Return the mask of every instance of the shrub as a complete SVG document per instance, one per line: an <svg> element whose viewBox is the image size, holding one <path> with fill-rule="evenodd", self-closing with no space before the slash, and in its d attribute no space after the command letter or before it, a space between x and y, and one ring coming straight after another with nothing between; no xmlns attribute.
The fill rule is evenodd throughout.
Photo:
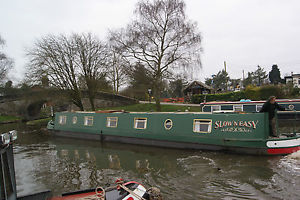
<svg viewBox="0 0 300 200"><path fill-rule="evenodd" d="M203 95L201 94L197 95L193 95L191 101L193 103L198 104L204 102L206 99L207 103L209 101L238 101L245 98L245 93L244 91L240 91L238 92L230 92L226 93L212 94Z"/></svg>
<svg viewBox="0 0 300 200"><path fill-rule="evenodd" d="M260 100L260 96L261 96L260 92L260 88L252 85L250 85L246 87L245 91L245 95L247 99L256 100Z"/></svg>

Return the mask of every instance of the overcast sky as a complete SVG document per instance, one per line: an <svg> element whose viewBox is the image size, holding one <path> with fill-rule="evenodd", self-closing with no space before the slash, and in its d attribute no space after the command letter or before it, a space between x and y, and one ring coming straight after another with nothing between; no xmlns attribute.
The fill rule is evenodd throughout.
<svg viewBox="0 0 300 200"><path fill-rule="evenodd" d="M241 78L243 68L246 75L247 71L254 71L260 64L268 73L274 63L278 65L282 75L293 73L300 73L300 55L299 51L300 45L300 0L186 0L186 13L189 19L196 21L203 38L203 50L202 58L203 68L198 75L194 75L195 79L203 80L222 69L225 60L227 64L227 70L231 78ZM12 79L22 79L26 62L24 49L32 46L34 40L48 34L91 32L103 39L107 36L108 29L114 29L124 27L131 21L137 0L0 0L0 34L6 41L5 51L15 62L15 68L10 75Z"/></svg>

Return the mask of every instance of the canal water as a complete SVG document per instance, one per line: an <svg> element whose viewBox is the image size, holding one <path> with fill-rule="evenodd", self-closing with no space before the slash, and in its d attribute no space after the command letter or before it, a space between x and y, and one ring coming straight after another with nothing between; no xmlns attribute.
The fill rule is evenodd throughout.
<svg viewBox="0 0 300 200"><path fill-rule="evenodd" d="M16 175L18 195L24 195L41 191L50 190L55 194L91 188L98 186L107 186L114 183L117 178L122 178L126 180L133 180L143 183L146 187L153 186L160 188L164 199L169 200L182 199L186 200L205 199L282 199L295 200L300 199L300 153L287 156L277 156L273 157L240 155L219 152L199 151L193 151L159 148L113 143L102 143L98 141L88 141L54 137L36 127L27 127L23 124L0 125L1 132L13 129L19 130L18 139L14 146Z"/></svg>

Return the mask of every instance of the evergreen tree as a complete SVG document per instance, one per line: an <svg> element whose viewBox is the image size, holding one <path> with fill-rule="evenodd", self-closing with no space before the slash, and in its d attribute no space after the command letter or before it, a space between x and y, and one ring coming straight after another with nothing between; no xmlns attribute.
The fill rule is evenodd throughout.
<svg viewBox="0 0 300 200"><path fill-rule="evenodd" d="M254 83L254 78L255 80L254 73L255 72L248 72L248 74L247 78L243 80L243 87L245 88L249 85L255 84Z"/></svg>
<svg viewBox="0 0 300 200"><path fill-rule="evenodd" d="M263 68L258 65L257 68L256 72L255 70L253 74L254 78L254 82L257 86L261 86L264 81L267 77L267 75Z"/></svg>
<svg viewBox="0 0 300 200"><path fill-rule="evenodd" d="M223 91L227 89L228 83L230 79L228 73L224 70L220 70L216 75L212 75L212 78L206 78L204 83L212 87L216 90L221 90Z"/></svg>
<svg viewBox="0 0 300 200"><path fill-rule="evenodd" d="M281 78L280 71L277 65L276 64L272 66L272 69L269 73L269 79L272 84L277 84L283 82Z"/></svg>

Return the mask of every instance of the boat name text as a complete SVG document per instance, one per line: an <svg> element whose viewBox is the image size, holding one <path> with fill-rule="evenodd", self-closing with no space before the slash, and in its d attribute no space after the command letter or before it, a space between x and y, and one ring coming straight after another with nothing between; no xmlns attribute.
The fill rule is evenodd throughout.
<svg viewBox="0 0 300 200"><path fill-rule="evenodd" d="M214 128L216 129L228 127L243 127L243 129L238 129L234 128L226 129L224 130L231 132L240 132L238 131L229 131L232 130L247 130L244 128L255 129L256 129L258 123L258 119L257 121L217 121L215 122L215 126ZM243 132L250 132L248 131L240 131Z"/></svg>

